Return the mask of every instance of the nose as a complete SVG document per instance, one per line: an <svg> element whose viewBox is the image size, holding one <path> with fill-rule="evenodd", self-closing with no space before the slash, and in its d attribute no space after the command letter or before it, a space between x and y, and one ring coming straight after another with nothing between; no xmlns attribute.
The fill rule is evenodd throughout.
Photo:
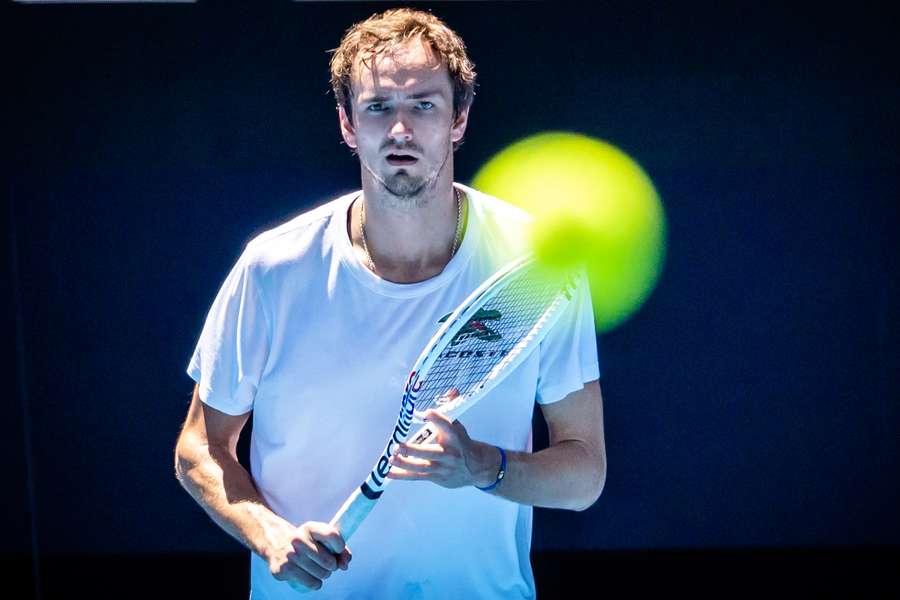
<svg viewBox="0 0 900 600"><path fill-rule="evenodd" d="M403 116L398 114L398 117L392 125L389 132L389 137L396 143L401 145L409 142L412 140L413 132Z"/></svg>

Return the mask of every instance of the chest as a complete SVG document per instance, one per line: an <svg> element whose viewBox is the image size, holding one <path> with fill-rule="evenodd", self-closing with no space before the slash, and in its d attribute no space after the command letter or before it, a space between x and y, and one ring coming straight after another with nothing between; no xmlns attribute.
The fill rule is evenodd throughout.
<svg viewBox="0 0 900 600"><path fill-rule="evenodd" d="M316 288L276 307L273 342L256 400L256 422L265 425L257 431L276 445L302 430L323 443L336 439L362 439L368 430L378 430L376 447L396 421L405 384L412 366L445 317L471 292L472 282L462 280L438 292L415 298L388 298L376 296L362 286L319 284ZM462 419L463 425L475 427L473 433L487 435L499 420L508 418L530 427L538 370L537 353ZM361 454L368 457L381 448L360 449Z"/></svg>

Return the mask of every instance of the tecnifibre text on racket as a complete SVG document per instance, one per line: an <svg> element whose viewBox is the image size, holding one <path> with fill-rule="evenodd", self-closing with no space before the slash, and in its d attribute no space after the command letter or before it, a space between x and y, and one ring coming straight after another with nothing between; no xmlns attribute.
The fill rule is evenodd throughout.
<svg viewBox="0 0 900 600"><path fill-rule="evenodd" d="M491 276L448 316L419 356L408 377L397 422L380 457L364 482L347 499L331 521L346 542L350 538L375 505L388 483L389 462L394 446L406 440L413 425L427 409L436 409L454 421L512 372L542 340L573 298L578 281L574 274L561 275L547 272L529 254L513 261ZM435 437L436 429L431 423L427 423L411 437L413 443L427 443Z"/></svg>

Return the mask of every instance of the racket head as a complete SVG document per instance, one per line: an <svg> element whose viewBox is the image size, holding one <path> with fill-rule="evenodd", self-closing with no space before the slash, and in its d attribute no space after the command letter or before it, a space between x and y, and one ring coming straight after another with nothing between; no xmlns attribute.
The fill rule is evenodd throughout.
<svg viewBox="0 0 900 600"><path fill-rule="evenodd" d="M576 273L547 270L529 253L508 264L487 280L448 316L419 357L408 380L407 392L414 407L414 422L422 422L427 409L435 409L454 420L498 384L523 361L551 329L573 297L579 281Z"/></svg>

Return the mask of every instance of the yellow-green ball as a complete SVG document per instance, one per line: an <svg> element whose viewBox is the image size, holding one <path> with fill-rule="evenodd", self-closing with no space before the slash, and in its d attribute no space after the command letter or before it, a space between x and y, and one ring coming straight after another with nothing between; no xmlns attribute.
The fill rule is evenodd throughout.
<svg viewBox="0 0 900 600"><path fill-rule="evenodd" d="M600 332L609 331L630 317L650 295L661 273L665 251L665 216L658 194L651 180L636 162L613 145L583 135L561 132L548 132L532 136L515 143L495 155L481 168L472 181L473 187L522 207L536 218L531 241L537 257L550 266L565 267L575 263L585 263L590 278L596 328Z"/></svg>

